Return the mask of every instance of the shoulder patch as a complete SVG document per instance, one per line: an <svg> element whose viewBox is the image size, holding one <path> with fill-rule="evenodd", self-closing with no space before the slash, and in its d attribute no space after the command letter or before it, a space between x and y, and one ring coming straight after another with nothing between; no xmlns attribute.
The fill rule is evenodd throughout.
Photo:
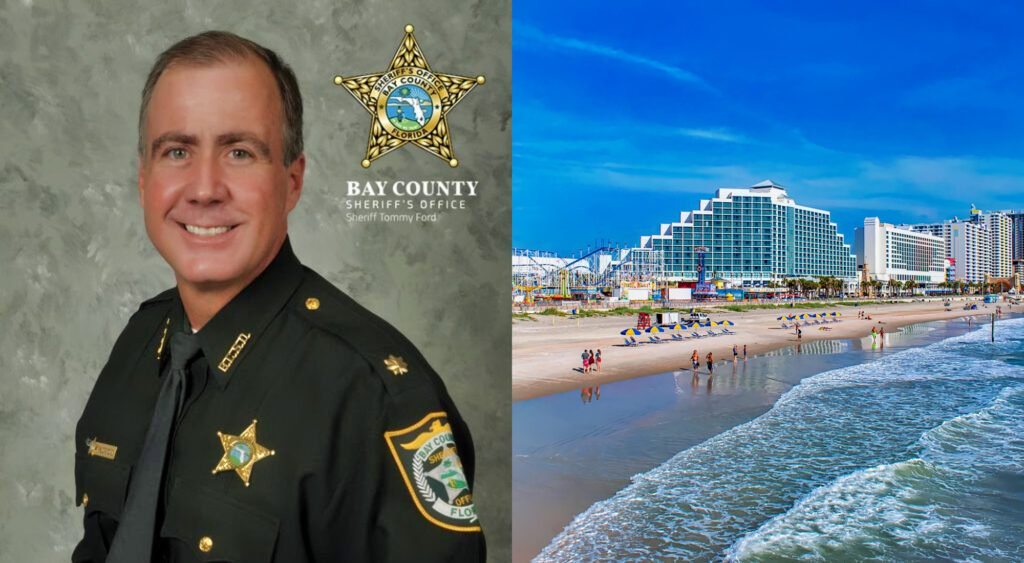
<svg viewBox="0 0 1024 563"><path fill-rule="evenodd" d="M344 341L357 353L362 356L381 379L388 393L392 395L433 382L433 371L419 352L397 329L356 302L313 271L307 269L307 276L293 297L291 306L294 311L314 325Z"/></svg>
<svg viewBox="0 0 1024 563"><path fill-rule="evenodd" d="M441 528L462 532L477 532L481 530L473 501L470 485L457 452L454 434L450 426L447 413L443 412L430 413L411 426L385 432L384 437L411 496L411 500L425 519Z"/></svg>

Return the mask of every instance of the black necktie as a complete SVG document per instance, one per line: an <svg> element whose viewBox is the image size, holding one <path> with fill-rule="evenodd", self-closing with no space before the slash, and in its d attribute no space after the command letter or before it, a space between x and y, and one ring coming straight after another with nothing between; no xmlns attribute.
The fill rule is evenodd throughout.
<svg viewBox="0 0 1024 563"><path fill-rule="evenodd" d="M139 459L133 471L126 504L107 559L107 563L148 563L151 559L156 516L171 431L183 405L186 393L187 364L200 350L198 335L178 332L173 335L170 342L170 369L164 380L154 408L153 415Z"/></svg>

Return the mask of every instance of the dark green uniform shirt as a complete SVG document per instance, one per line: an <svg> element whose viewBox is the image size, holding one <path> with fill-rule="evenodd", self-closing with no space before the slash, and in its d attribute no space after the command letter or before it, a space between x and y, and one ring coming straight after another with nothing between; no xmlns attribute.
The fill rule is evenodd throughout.
<svg viewBox="0 0 1024 563"><path fill-rule="evenodd" d="M307 561L475 561L484 559L484 543L471 495L474 453L470 435L438 376L402 335L297 261L287 240L272 264L199 331L203 356L191 363L185 406L172 434L159 509L154 561L302 562ZM76 501L85 508L85 535L73 554L73 562L105 561L167 366L170 335L186 326L179 295L174 288L144 303L123 331L97 381L76 429Z"/></svg>

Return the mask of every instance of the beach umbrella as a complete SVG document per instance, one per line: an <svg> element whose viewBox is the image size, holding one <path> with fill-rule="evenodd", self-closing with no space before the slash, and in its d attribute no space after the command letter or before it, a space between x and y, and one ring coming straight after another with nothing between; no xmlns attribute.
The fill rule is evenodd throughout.
<svg viewBox="0 0 1024 563"><path fill-rule="evenodd" d="M696 328L700 326L699 323L695 322L686 326L687 329L692 329Z"/></svg>
<svg viewBox="0 0 1024 563"><path fill-rule="evenodd" d="M673 330L680 330L684 328L682 324L681 323L677 323L670 328Z"/></svg>
<svg viewBox="0 0 1024 563"><path fill-rule="evenodd" d="M784 319L786 317L781 316L777 318L777 321L780 321Z"/></svg>
<svg viewBox="0 0 1024 563"><path fill-rule="evenodd" d="M651 333L658 333L666 331L660 327L655 325L650 327L646 329L646 332Z"/></svg>
<svg viewBox="0 0 1024 563"><path fill-rule="evenodd" d="M831 312L830 315L834 317L839 315L836 313L838 312Z"/></svg>
<svg viewBox="0 0 1024 563"><path fill-rule="evenodd" d="M620 332L620 334L630 336L642 335L642 330L634 328L630 328Z"/></svg>
<svg viewBox="0 0 1024 563"><path fill-rule="evenodd" d="M708 325L706 326L714 327L719 325L720 324L715 321L709 321Z"/></svg>
<svg viewBox="0 0 1024 563"><path fill-rule="evenodd" d="M734 326L735 323L731 321L727 320L720 323L723 325L730 326Z"/></svg>

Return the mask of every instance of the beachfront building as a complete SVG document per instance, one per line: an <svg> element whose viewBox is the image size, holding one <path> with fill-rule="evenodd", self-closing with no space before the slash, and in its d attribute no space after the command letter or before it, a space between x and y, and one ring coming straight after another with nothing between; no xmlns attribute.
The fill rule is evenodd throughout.
<svg viewBox="0 0 1024 563"><path fill-rule="evenodd" d="M856 269L855 258L826 211L796 204L783 187L768 180L747 188L722 188L717 190L713 198L701 200L698 209L681 212L678 221L661 225L657 234L642 237L640 247L661 252L663 276L668 281L687 281L697 279L698 247L705 247L705 274L708 279L719 277L735 285L758 285L787 278L802 278L828 276L848 279L855 283Z"/></svg>
<svg viewBox="0 0 1024 563"><path fill-rule="evenodd" d="M988 229L991 243L990 258L991 263L988 273L995 277L1006 277L1011 275L1012 271L1013 248L1012 243L1012 231L1013 221L1005 212L993 212L989 213L979 212L972 214L972 220L984 226Z"/></svg>
<svg viewBox="0 0 1024 563"><path fill-rule="evenodd" d="M1024 211L1003 211L1011 221L1011 248L1012 260L1024 260Z"/></svg>
<svg viewBox="0 0 1024 563"><path fill-rule="evenodd" d="M857 264L861 266L868 279L884 282L895 280L902 282L913 281L920 287L933 286L945 281L946 275L944 264L945 252L945 242L943 238L881 222L878 217L869 217L864 219L864 226L855 229L855 248Z"/></svg>
<svg viewBox="0 0 1024 563"><path fill-rule="evenodd" d="M908 225L902 225L898 228L930 234L944 239L945 257L950 258L953 264L955 280L974 283L982 283L991 266L991 254L992 244L988 227L977 221L955 219L939 223Z"/></svg>

